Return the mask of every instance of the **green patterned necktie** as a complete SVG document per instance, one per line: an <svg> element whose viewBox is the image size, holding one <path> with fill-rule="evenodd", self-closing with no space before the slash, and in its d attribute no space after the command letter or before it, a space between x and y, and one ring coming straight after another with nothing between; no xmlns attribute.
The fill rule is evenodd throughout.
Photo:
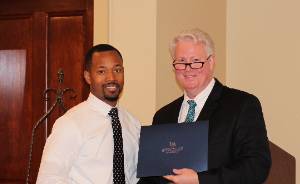
<svg viewBox="0 0 300 184"><path fill-rule="evenodd" d="M195 108L197 104L196 103L194 100L189 100L186 102L190 105L189 106L188 112L186 117L185 122L192 122L194 121L195 113Z"/></svg>

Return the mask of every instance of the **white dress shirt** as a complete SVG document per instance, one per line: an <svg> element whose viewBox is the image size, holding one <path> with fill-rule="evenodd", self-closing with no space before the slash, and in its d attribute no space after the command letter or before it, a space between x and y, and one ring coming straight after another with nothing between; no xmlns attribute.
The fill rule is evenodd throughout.
<svg viewBox="0 0 300 184"><path fill-rule="evenodd" d="M212 90L215 83L215 79L213 78L204 90L199 93L194 99L190 99L187 95L185 91L184 92L184 99L182 103L178 119L178 122L181 123L185 121L188 112L189 106L190 105L186 102L189 100L194 100L196 103L197 104L195 108L195 112L194 121L196 121L207 99Z"/></svg>
<svg viewBox="0 0 300 184"><path fill-rule="evenodd" d="M111 119L108 113L112 107L90 94L87 100L72 108L56 121L51 134L47 140L44 149L38 176L37 184L113 184L113 137ZM140 122L121 107L117 107L122 130L124 155L124 163L126 184L133 184L137 183L136 173L137 159L140 129Z"/></svg>

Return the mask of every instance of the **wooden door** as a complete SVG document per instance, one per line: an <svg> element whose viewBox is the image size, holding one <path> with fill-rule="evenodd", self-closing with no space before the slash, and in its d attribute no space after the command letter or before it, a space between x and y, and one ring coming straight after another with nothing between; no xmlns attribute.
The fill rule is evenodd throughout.
<svg viewBox="0 0 300 184"><path fill-rule="evenodd" d="M25 0L1 0L0 3L0 151L0 183L25 183L27 170L32 129L38 120L49 108L55 99L55 95L50 95L50 100L46 103L44 99L43 93L46 88L58 88L57 72L60 67L64 72L64 82L62 88L68 87L74 89L77 95L75 99L70 99L68 94L64 100L67 108L75 105L84 100L88 94L88 88L83 79L83 60L84 54L88 48L92 46L93 24L93 0ZM35 183L44 144L46 139L50 132L55 119L63 114L63 111L55 110L46 121L41 123L37 128L33 146L32 165L30 171L30 183Z"/></svg>

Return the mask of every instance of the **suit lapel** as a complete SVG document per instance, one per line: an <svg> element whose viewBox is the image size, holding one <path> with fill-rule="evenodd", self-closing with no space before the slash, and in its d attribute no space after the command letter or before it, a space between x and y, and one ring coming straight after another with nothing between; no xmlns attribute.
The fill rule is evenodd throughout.
<svg viewBox="0 0 300 184"><path fill-rule="evenodd" d="M218 106L218 101L221 96L222 91L224 86L216 79L215 80L215 84L207 100L204 105L204 106L199 115L197 119L197 121L204 120L209 120L212 114ZM184 99L184 98L182 95L181 97L177 99L171 107L170 113L169 118L170 116L170 121L168 122L177 122L178 124L178 119L182 103Z"/></svg>
<svg viewBox="0 0 300 184"><path fill-rule="evenodd" d="M214 80L216 81L212 90L199 115L197 119L197 121L204 120L209 120L213 112L214 112L218 105L218 101L221 95L223 89L223 85L216 79Z"/></svg>
<svg viewBox="0 0 300 184"><path fill-rule="evenodd" d="M178 123L178 119L182 103L184 99L184 96L182 96L175 101L175 105L174 105L172 110L172 114L170 114L171 118L172 118L171 122L173 122Z"/></svg>

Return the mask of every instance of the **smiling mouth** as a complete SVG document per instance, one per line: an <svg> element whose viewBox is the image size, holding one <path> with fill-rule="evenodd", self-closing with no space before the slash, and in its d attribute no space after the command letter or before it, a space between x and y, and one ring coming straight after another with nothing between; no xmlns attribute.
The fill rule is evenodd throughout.
<svg viewBox="0 0 300 184"><path fill-rule="evenodd" d="M108 89L106 90L111 93L116 93L114 92L118 91L119 88L116 86L108 86L104 89Z"/></svg>
<svg viewBox="0 0 300 184"><path fill-rule="evenodd" d="M104 87L106 89L110 92L114 92L118 90L120 87L120 85L116 83L107 83L109 84L105 84Z"/></svg>
<svg viewBox="0 0 300 184"><path fill-rule="evenodd" d="M184 75L184 77L190 79L188 78L193 78L197 76L195 75Z"/></svg>
<svg viewBox="0 0 300 184"><path fill-rule="evenodd" d="M115 86L110 86L106 87L108 90L116 90L118 88Z"/></svg>

